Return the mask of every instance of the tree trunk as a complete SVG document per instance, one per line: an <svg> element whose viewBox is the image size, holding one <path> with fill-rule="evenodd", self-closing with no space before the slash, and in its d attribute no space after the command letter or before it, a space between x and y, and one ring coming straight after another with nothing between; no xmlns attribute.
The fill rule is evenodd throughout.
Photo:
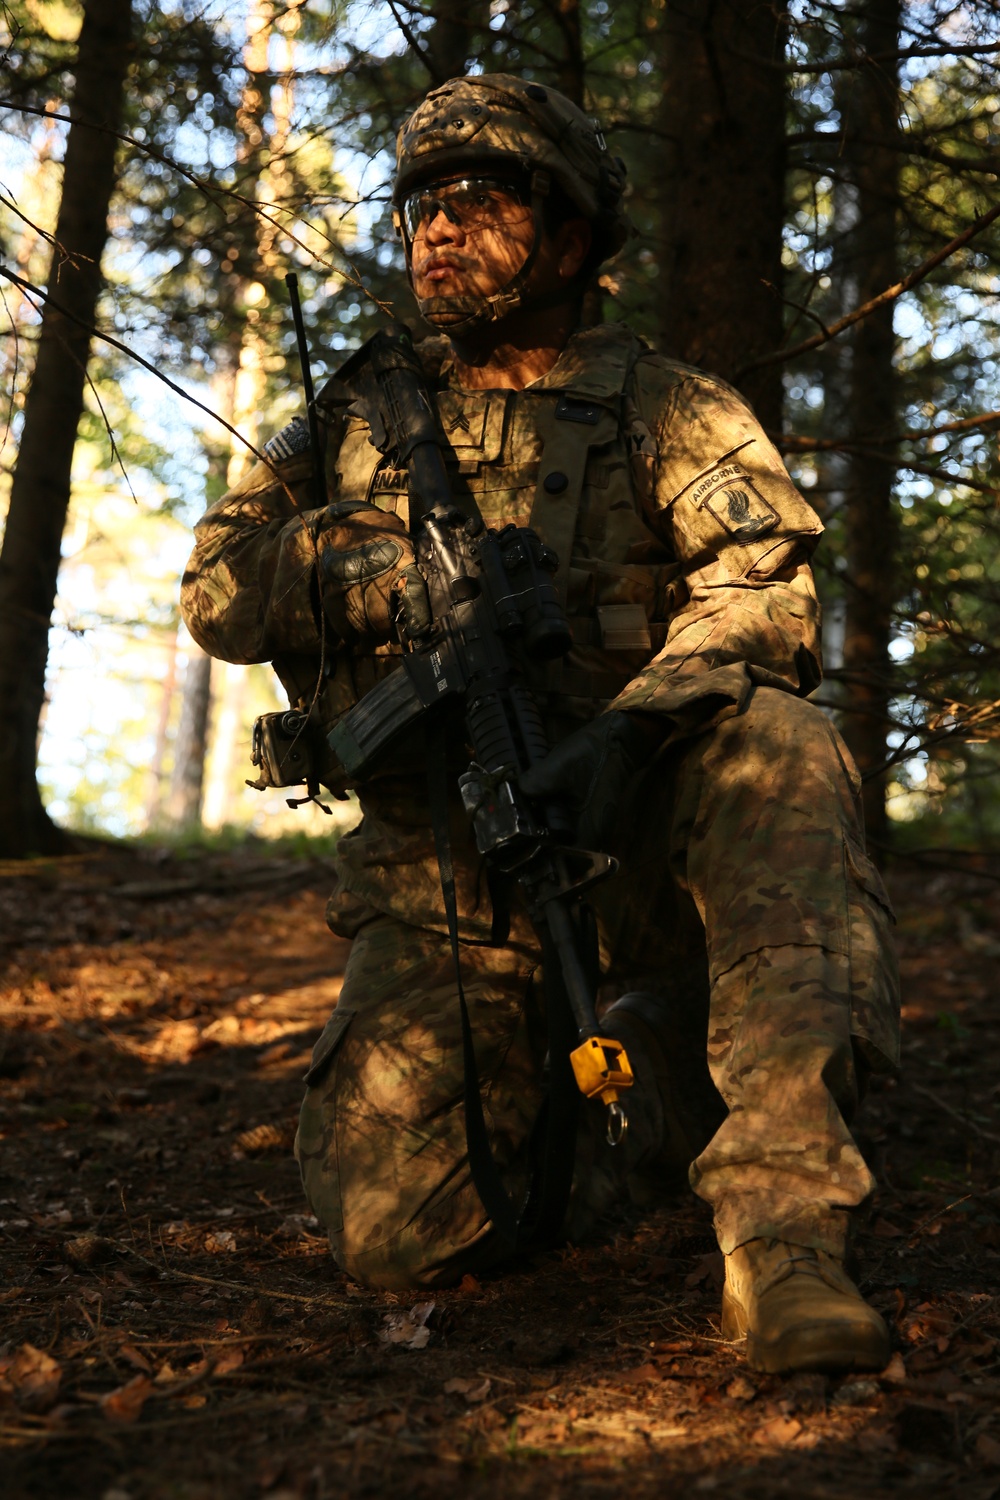
<svg viewBox="0 0 1000 1500"><path fill-rule="evenodd" d="M436 82L443 82L452 77L460 77L466 74L468 61L476 56L481 35L488 25L488 12L482 0L435 0L430 10L435 20L426 43L428 60Z"/></svg>
<svg viewBox="0 0 1000 1500"><path fill-rule="evenodd" d="M549 0L549 9L558 26L561 40L561 49L558 54L557 83L559 90L581 109L585 109L586 79L580 0ZM604 320L604 300L600 284L601 267L592 276L584 292L580 309L580 324L585 327L596 326Z"/></svg>
<svg viewBox="0 0 1000 1500"><path fill-rule="evenodd" d="M554 0L554 14L562 34L562 50L558 65L557 81L559 90L580 107L584 108L585 74L580 6L579 0Z"/></svg>
<svg viewBox="0 0 1000 1500"><path fill-rule="evenodd" d="M90 349L89 333L48 304L43 311L35 368L25 403L23 428L0 559L0 858L63 851L71 842L50 820L41 802L36 776L36 739L44 699L50 621L56 593L62 538L70 496L71 469ZM115 184L116 139L112 135L88 127L88 121L116 128L120 121L131 34L131 0L86 0L78 50L72 125L68 135L49 289L62 306L85 324L92 324L102 283L100 265L108 234L108 211Z"/></svg>
<svg viewBox="0 0 1000 1500"><path fill-rule="evenodd" d="M664 186L660 214L659 315L662 351L730 379L744 363L781 345L783 322L781 297L785 166L785 75L781 67L787 32L781 10L750 0L666 0L660 36L662 99L659 116L664 152ZM741 384L765 427L780 430L782 417L781 369L771 366L751 373Z"/></svg>
<svg viewBox="0 0 1000 1500"><path fill-rule="evenodd" d="M175 626L166 645L167 659L158 718L153 761L150 770L150 794L147 802L146 831L154 833L160 829L164 799L165 767L169 737L170 720L177 683L178 633Z"/></svg>
<svg viewBox="0 0 1000 1500"><path fill-rule="evenodd" d="M216 705L210 757L206 767L201 814L202 825L208 829L219 829L236 820L238 800L248 796L245 782L249 772L250 738L243 730L244 710L246 704L249 675L246 667L221 662L216 665L213 695Z"/></svg>
<svg viewBox="0 0 1000 1500"><path fill-rule="evenodd" d="M184 674L181 714L175 744L173 769L167 806L166 825L173 829L191 831L200 828L211 702L212 658L193 645Z"/></svg>
<svg viewBox="0 0 1000 1500"><path fill-rule="evenodd" d="M864 777L863 803L867 832L877 847L887 841L884 767L891 694L890 645L896 554L896 527L892 499L896 468L891 460L851 453L847 465L845 523L845 629L843 655L846 706L841 715L843 734ZM862 303L897 280L898 153L891 144L898 132L898 79L894 62L863 63L853 79L845 107L844 167L858 195L856 223L845 244L857 300ZM871 444L893 432L896 420L893 309L890 304L857 325L850 347L849 434L854 444ZM856 39L866 54L887 57L897 50L900 0L867 0Z"/></svg>

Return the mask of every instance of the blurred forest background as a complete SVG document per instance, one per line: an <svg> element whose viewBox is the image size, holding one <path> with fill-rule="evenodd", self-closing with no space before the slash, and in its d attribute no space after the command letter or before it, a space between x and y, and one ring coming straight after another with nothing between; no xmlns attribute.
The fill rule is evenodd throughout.
<svg viewBox="0 0 1000 1500"><path fill-rule="evenodd" d="M587 297L588 317L625 320L663 351L722 374L746 392L829 531L820 558L827 678L816 699L835 714L865 775L866 820L877 850L990 847L1000 834L1000 314L1000 5L990 0L672 0L230 0L0 0L0 394L0 518L0 858L61 850L66 830L122 837L238 827L264 833L326 834L323 815L244 788L253 716L277 705L268 670L211 663L180 629L176 597L194 520L303 403L284 275L299 272L317 379L332 371L378 324L381 303L414 320L387 205L395 129L430 85L469 70L514 71L562 89L601 121L611 150L627 159L635 236Z"/></svg>

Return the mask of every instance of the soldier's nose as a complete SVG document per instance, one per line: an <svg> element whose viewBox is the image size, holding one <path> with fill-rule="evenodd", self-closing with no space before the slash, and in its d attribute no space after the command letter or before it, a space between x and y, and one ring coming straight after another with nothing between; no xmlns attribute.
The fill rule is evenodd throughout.
<svg viewBox="0 0 1000 1500"><path fill-rule="evenodd" d="M424 233L425 242L436 246L443 243L458 243L465 238L459 224L450 219L443 208L439 207L437 212L427 224Z"/></svg>

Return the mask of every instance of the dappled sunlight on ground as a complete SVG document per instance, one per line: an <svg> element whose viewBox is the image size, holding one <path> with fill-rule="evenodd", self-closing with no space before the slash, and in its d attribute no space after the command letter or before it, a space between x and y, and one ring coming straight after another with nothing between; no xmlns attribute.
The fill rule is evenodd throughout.
<svg viewBox="0 0 1000 1500"><path fill-rule="evenodd" d="M1000 1033L993 976L1000 895L993 880L949 873L898 878L907 1017L905 1076L875 1086L860 1125L862 1144L880 1179L880 1195L860 1242L865 1292L893 1324L896 1354L878 1376L778 1378L753 1374L717 1332L722 1265L703 1206L690 1196L608 1224L605 1243L533 1256L521 1269L429 1294L369 1293L339 1275L302 1198L290 1149L308 1052L338 995L347 949L321 923L330 868L256 853L174 861L122 854L0 870L0 911L9 948L2 983L0 1222L0 1438L5 1494L155 1500L227 1497L321 1500L340 1495L655 1496L719 1491L742 1497L961 1493L982 1500L1000 1490L1000 1201L993 1195L1000 1139L995 1119Z"/></svg>

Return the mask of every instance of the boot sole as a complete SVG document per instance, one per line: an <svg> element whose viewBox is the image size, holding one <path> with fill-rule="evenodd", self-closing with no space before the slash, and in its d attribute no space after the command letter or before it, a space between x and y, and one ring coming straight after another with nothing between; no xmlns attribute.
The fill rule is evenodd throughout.
<svg viewBox="0 0 1000 1500"><path fill-rule="evenodd" d="M891 1354L888 1329L875 1323L865 1325L827 1320L797 1325L775 1340L768 1341L750 1331L746 1313L741 1303L725 1287L723 1291L721 1329L724 1338L734 1342L746 1339L746 1359L750 1367L764 1373L835 1373L856 1370L882 1370L888 1364Z"/></svg>
<svg viewBox="0 0 1000 1500"><path fill-rule="evenodd" d="M891 1353L887 1334L873 1325L869 1328L826 1322L797 1326L776 1340L766 1341L748 1331L746 1338L746 1359L751 1368L768 1373L811 1372L835 1373L859 1370L876 1371L886 1367Z"/></svg>

